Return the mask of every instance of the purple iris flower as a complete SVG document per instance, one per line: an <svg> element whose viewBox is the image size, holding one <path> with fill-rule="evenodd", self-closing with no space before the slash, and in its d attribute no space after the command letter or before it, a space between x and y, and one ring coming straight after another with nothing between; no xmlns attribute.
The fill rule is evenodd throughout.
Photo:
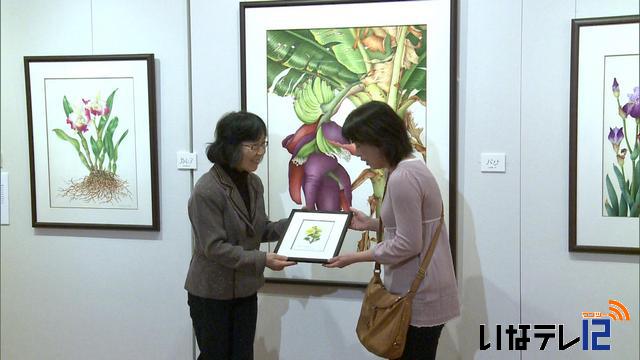
<svg viewBox="0 0 640 360"><path fill-rule="evenodd" d="M630 101L622 107L622 111L626 114L634 118L640 118L640 88L636 86L634 89L634 93L628 95Z"/></svg>
<svg viewBox="0 0 640 360"><path fill-rule="evenodd" d="M624 137L623 129L622 128L614 127L615 128L610 128L610 131L608 136L608 140L615 146L619 146Z"/></svg>
<svg viewBox="0 0 640 360"><path fill-rule="evenodd" d="M619 96L619 85L616 78L614 78L612 88L613 93L616 98Z"/></svg>

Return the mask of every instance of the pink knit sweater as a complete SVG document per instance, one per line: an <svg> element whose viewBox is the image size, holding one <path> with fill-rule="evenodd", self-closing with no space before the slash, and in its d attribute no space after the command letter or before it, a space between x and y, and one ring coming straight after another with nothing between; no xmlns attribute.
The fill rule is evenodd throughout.
<svg viewBox="0 0 640 360"><path fill-rule="evenodd" d="M440 218L442 198L434 176L421 159L415 158L401 161L388 177L387 191L382 207L381 214L384 226L384 240L374 247L374 259L384 265L384 283L388 290L394 293L403 294L408 291L428 248L429 243L436 231ZM411 325L421 327L442 324L460 314L457 288L446 226L443 225L435 251L427 270L427 275L421 284L413 302Z"/></svg>

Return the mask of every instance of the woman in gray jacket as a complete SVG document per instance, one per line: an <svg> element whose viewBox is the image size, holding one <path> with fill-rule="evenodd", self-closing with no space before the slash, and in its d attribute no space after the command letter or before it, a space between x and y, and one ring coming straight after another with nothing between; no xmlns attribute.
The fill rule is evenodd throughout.
<svg viewBox="0 0 640 360"><path fill-rule="evenodd" d="M264 283L263 273L265 266L273 270L280 270L295 263L280 255L259 251L260 242L277 240L284 234L287 219L270 223L265 212L262 181L254 173L267 150L266 127L262 119L254 114L246 112L233 112L223 116L216 125L215 140L207 147L207 158L215 164L197 182L187 205L195 241L193 254L185 285L194 329L200 352L199 360L218 359L253 359L253 346L257 317L257 291Z"/></svg>

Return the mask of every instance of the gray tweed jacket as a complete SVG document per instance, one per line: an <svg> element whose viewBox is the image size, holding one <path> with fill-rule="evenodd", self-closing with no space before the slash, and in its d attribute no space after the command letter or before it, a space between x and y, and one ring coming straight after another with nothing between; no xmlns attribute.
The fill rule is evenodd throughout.
<svg viewBox="0 0 640 360"><path fill-rule="evenodd" d="M188 203L188 211L195 241L193 253L184 288L190 293L200 297L216 299L230 299L249 296L255 293L264 283L263 273L266 261L266 253L259 250L260 242L277 240L283 236L286 229L287 219L283 219L277 222L270 222L266 216L263 195L264 190L261 180L257 175L250 173L247 181L250 199L250 209L247 209L238 190L230 178L221 167L215 165L197 181Z"/></svg>

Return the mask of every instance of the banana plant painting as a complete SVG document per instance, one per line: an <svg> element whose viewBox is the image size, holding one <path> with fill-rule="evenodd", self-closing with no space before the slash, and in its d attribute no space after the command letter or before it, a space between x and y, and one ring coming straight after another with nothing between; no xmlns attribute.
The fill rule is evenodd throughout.
<svg viewBox="0 0 640 360"><path fill-rule="evenodd" d="M427 72L426 25L400 25L394 26L281 30L267 30L267 90L277 96L292 99L293 111L300 123L298 130L283 139L282 145L291 155L288 166L289 194L292 201L309 209L334 211L348 210L351 205L353 191L369 179L374 193L367 197L371 214L379 215L384 186L384 172L380 169L365 169L353 180L340 162L349 160L356 148L342 136L340 123L333 117L347 101L354 107L373 100L387 102L405 122L414 149L426 159L427 149L422 140L424 130L417 125L410 107L415 104L426 107L426 76ZM359 250L367 250L372 239L366 231L358 245Z"/></svg>
<svg viewBox="0 0 640 360"><path fill-rule="evenodd" d="M128 129L116 136L119 120L117 116L111 116L117 90L115 88L104 103L98 94L95 98L82 98L73 107L65 95L62 100L62 105L69 129L64 130L59 128L53 129L57 138L70 144L76 152L78 160L89 174L80 180L70 179L66 188L60 190L61 196L86 202L96 202L111 203L116 202L123 197L130 196L127 183L117 175L118 149L128 134Z"/></svg>

